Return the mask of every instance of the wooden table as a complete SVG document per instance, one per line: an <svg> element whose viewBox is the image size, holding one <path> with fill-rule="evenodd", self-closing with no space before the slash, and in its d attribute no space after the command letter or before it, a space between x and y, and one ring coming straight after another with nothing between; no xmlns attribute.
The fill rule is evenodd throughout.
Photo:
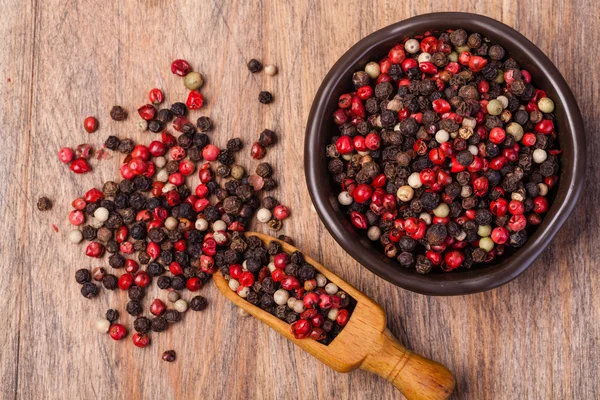
<svg viewBox="0 0 600 400"><path fill-rule="evenodd" d="M320 399L400 398L390 383L364 372L336 374L251 318L241 318L211 285L203 290L211 305L204 313L187 313L184 322L153 338L152 346L144 350L97 333L91 324L112 305L124 312L125 295L114 293L88 301L82 298L73 277L76 268L102 265L83 256L83 248L67 242L69 202L89 188L116 177L121 157L94 162L94 173L76 177L57 161L58 148L88 142L99 146L110 133L149 142L152 135L135 132L133 118L122 124L107 118L111 105L122 104L133 114L153 86L166 89L169 101L180 100L187 94L180 79L169 72L172 59L187 58L205 76L206 105L201 112L215 120L214 141L221 146L235 133L250 143L264 127L278 131L282 141L266 158L276 166L281 186L276 195L293 209L293 216L282 231L296 239L296 244L382 304L389 314L389 327L408 348L448 365L457 375L456 399L595 399L600 397L600 310L598 185L600 148L595 137L600 127L598 52L600 33L598 12L592 1L533 0L514 2L432 2L266 1L252 4L248 1L71 1L1 0L0 86L2 133L0 203L1 316L0 385L3 398L91 398ZM516 28L540 47L558 66L578 99L589 136L588 179L582 201L542 257L515 282L483 294L449 298L422 296L394 287L358 265L335 243L311 208L302 168L303 133L311 102L322 78L341 54L360 38L386 25L416 14L444 10L472 11L494 17ZM280 67L277 77L248 73L245 63L253 57ZM82 120L89 114L100 118L100 130L90 136L82 130ZM55 201L53 211L40 213L34 204L43 194ZM255 101L260 89L273 91L276 101L267 107ZM159 356L171 347L179 354L178 362L166 365Z"/></svg>

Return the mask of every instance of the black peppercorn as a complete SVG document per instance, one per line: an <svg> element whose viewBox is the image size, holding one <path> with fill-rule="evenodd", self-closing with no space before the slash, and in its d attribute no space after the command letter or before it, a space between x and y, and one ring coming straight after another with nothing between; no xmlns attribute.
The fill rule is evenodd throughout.
<svg viewBox="0 0 600 400"><path fill-rule="evenodd" d="M190 300L189 307L194 311L201 311L207 308L207 301L205 297L199 295L194 297Z"/></svg>
<svg viewBox="0 0 600 400"><path fill-rule="evenodd" d="M156 116L156 120L157 120L165 124L173 119L173 114L170 109L162 109L160 110L159 110Z"/></svg>
<svg viewBox="0 0 600 400"><path fill-rule="evenodd" d="M276 143L277 138L275 132L272 132L274 131L268 129L264 129L260 134L258 142L263 147L267 148Z"/></svg>
<svg viewBox="0 0 600 400"><path fill-rule="evenodd" d="M145 294L144 289L140 287L136 286L131 286L128 290L128 295L129 299L133 300L140 301L144 298Z"/></svg>
<svg viewBox="0 0 600 400"><path fill-rule="evenodd" d="M260 103L264 104L268 104L272 102L273 100L273 96L270 92L266 91L261 91L259 94L258 98Z"/></svg>
<svg viewBox="0 0 600 400"><path fill-rule="evenodd" d="M114 106L113 106L110 112L110 115L113 120L118 121L122 121L126 119L127 117L127 112L120 106L116 105Z"/></svg>
<svg viewBox="0 0 600 400"><path fill-rule="evenodd" d="M146 333L150 331L151 327L151 321L146 317L139 317L134 320L134 328L137 332L142 333Z"/></svg>
<svg viewBox="0 0 600 400"><path fill-rule="evenodd" d="M247 66L251 73L256 73L262 70L264 68L263 67L262 63L255 59L251 59L247 64Z"/></svg>
<svg viewBox="0 0 600 400"><path fill-rule="evenodd" d="M91 274L89 270L85 269L78 269L75 274L75 278L76 282L83 285L84 284L91 281Z"/></svg>
<svg viewBox="0 0 600 400"><path fill-rule="evenodd" d="M116 322L118 320L119 316L119 312L113 309L108 309L106 312L105 316L108 321L112 323Z"/></svg>
<svg viewBox="0 0 600 400"><path fill-rule="evenodd" d="M226 146L229 151L236 152L240 151L243 147L243 143L241 139L239 138L231 138L233 139L229 139Z"/></svg>
<svg viewBox="0 0 600 400"><path fill-rule="evenodd" d="M46 211L51 209L52 207L52 201L46 197L41 197L38 199L37 206L38 210L41 211Z"/></svg>
<svg viewBox="0 0 600 400"><path fill-rule="evenodd" d="M118 147L118 151L122 153L123 154L128 154L132 152L135 146L135 143L130 139L124 139L122 140L121 140Z"/></svg>
<svg viewBox="0 0 600 400"><path fill-rule="evenodd" d="M97 285L93 283L89 282L85 282L81 288L81 294L85 297L89 299L96 297L99 293L99 289Z"/></svg>
<svg viewBox="0 0 600 400"><path fill-rule="evenodd" d="M170 309L165 311L164 316L165 320L169 323L175 323L180 321L182 317L180 312L174 309Z"/></svg>
<svg viewBox="0 0 600 400"><path fill-rule="evenodd" d="M154 119L148 122L148 130L149 130L154 133L158 133L162 131L163 129L163 125L159 120L155 119Z"/></svg>
<svg viewBox="0 0 600 400"><path fill-rule="evenodd" d="M140 302L135 300L132 300L127 303L126 308L127 313L133 316L137 316L142 313L143 309L143 308Z"/></svg>
<svg viewBox="0 0 600 400"><path fill-rule="evenodd" d="M115 275L111 274L106 274L102 279L102 283L105 289L109 290L113 290L117 289L118 285L118 279Z"/></svg>
<svg viewBox="0 0 600 400"><path fill-rule="evenodd" d="M105 140L104 145L107 148L114 151L117 150L120 144L120 140L118 137L111 135Z"/></svg>
<svg viewBox="0 0 600 400"><path fill-rule="evenodd" d="M173 276L171 280L171 287L175 290L183 290L186 286L186 281L184 277L180 276Z"/></svg>
<svg viewBox="0 0 600 400"><path fill-rule="evenodd" d="M187 113L187 108L185 104L181 102L176 102L171 105L171 112L176 116L185 116Z"/></svg>
<svg viewBox="0 0 600 400"><path fill-rule="evenodd" d="M151 330L154 332L161 332L165 331L168 327L168 322L164 317L160 316L156 317L151 320Z"/></svg>

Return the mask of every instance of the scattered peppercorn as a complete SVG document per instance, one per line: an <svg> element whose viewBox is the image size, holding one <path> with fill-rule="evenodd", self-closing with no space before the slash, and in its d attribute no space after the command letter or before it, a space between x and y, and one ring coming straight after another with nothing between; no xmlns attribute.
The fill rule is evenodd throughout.
<svg viewBox="0 0 600 400"><path fill-rule="evenodd" d="M46 197L41 197L38 199L37 206L38 210L42 211L46 211L51 209L52 207L52 201Z"/></svg>
<svg viewBox="0 0 600 400"><path fill-rule="evenodd" d="M272 102L273 100L273 96L270 92L266 91L261 91L258 98L260 103L264 104L268 104Z"/></svg>
<svg viewBox="0 0 600 400"><path fill-rule="evenodd" d="M164 352L162 356L162 359L167 362L174 362L176 359L176 352L173 350L168 350Z"/></svg>
<svg viewBox="0 0 600 400"><path fill-rule="evenodd" d="M122 121L126 119L127 117L127 111L120 106L116 105L111 109L110 114L111 118L116 121Z"/></svg>
<svg viewBox="0 0 600 400"><path fill-rule="evenodd" d="M255 59L251 59L247 64L247 66L251 73L256 73L261 71L263 67L263 66L259 61Z"/></svg>

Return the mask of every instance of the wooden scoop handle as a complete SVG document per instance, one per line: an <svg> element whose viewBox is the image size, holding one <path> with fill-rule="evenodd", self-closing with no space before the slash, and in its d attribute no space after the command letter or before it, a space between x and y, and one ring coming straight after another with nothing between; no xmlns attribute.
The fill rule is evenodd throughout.
<svg viewBox="0 0 600 400"><path fill-rule="evenodd" d="M383 377L392 383L408 400L438 400L447 399L454 390L455 382L453 374L444 366L436 362L418 355L404 348L387 328L379 337L379 344L364 360L360 368Z"/></svg>

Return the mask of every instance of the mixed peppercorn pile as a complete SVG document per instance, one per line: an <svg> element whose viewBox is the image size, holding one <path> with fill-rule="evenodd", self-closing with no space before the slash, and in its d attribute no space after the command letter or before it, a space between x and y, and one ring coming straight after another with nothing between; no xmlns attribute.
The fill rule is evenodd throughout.
<svg viewBox="0 0 600 400"><path fill-rule="evenodd" d="M148 145L136 144L132 139L109 136L103 147L126 155L120 170L122 180L105 182L101 189L93 188L72 202L73 209L67 218L75 228L69 234L69 240L75 244L87 241L85 254L92 259L101 259L108 253L108 266L76 270L75 277L85 298L95 298L103 287L105 291L126 290L129 298L125 311L134 318L133 326L136 332L132 338L134 346L145 347L150 343L149 332L164 332L171 324L179 322L186 310L203 311L208 305L207 299L197 293L218 269L226 267L229 275L231 258L230 244L244 241L243 234L254 217L274 231L279 231L291 211L273 197L262 194L278 187L272 166L267 161L257 164L254 174L249 175L244 167L236 162L236 155L244 148L242 138L230 138L222 149L211 143L213 124L208 116L200 116L194 125L189 118L189 110L199 110L205 101L199 90L203 83L202 74L193 71L185 60L175 60L171 68L173 73L183 77L185 87L190 90L186 103L176 102L169 107L160 108L165 95L159 88L149 91L150 103L139 107L136 128L156 134ZM92 171L88 162L93 151L90 145L84 153L66 147L59 150L58 156L75 174ZM119 311L109 308L105 317L96 321L96 328L118 341L127 335L127 329L119 320ZM278 141L276 133L266 128L251 146L250 157L256 160L264 158L268 149ZM172 308L159 298L152 299L148 308L149 315L144 315L144 299L154 281L159 289L168 291L167 298ZM125 121L129 113L118 104L111 109L110 116L115 121ZM93 116L84 120L84 129L91 133L97 129L99 123ZM247 67L254 73L262 70L262 64L252 59ZM39 210L48 210L52 205L49 199L41 198L38 203ZM188 180L196 171L201 182L192 190ZM163 360L174 361L177 355L171 349L163 354ZM272 100L272 95L262 92L258 99L265 104ZM264 68L267 75L276 75L277 68L271 65ZM185 290L193 297L187 301L180 297ZM326 332L313 337L326 341ZM289 237L280 234L279 239L291 242ZM336 333L332 325L328 332ZM315 329L321 325L313 322Z"/></svg>
<svg viewBox="0 0 600 400"><path fill-rule="evenodd" d="M230 289L249 302L272 314L291 325L291 332L296 339L311 338L328 345L341 331L348 321L356 301L320 273L310 264L306 262L303 254L298 251L288 254L277 241L270 241L267 246L256 236L246 237L237 233L230 243L230 249L224 253L225 264L220 267L221 272L228 282Z"/></svg>
<svg viewBox="0 0 600 400"><path fill-rule="evenodd" d="M458 29L435 35L430 34L408 39L392 48L384 59L370 62L351 77L354 91L341 95L333 119L340 129L326 150L333 179L341 188L337 199L346 209L352 224L358 229L365 230L370 240L381 242L383 252L403 266L424 274L438 268L448 271L491 262L511 248L522 247L549 207L548 194L558 181L559 157L553 101L532 85L532 75L506 54L504 48L477 34Z"/></svg>

